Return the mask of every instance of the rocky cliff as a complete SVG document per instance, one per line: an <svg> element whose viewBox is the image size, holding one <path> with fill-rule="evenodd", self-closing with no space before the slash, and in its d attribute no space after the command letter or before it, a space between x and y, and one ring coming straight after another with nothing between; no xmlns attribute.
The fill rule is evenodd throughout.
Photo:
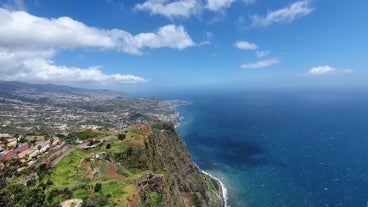
<svg viewBox="0 0 368 207"><path fill-rule="evenodd" d="M141 190L139 195L143 195L142 202L144 203L150 199L145 192L150 191L154 191L163 195L164 205L169 206L223 206L223 202L221 196L221 188L218 182L206 175L198 171L191 159L185 144L176 132L174 126L170 124L157 124L152 127L152 134L148 138L146 145L147 150L149 154L149 161L153 174L143 177L144 182L137 182ZM156 177L155 174L161 175Z"/></svg>

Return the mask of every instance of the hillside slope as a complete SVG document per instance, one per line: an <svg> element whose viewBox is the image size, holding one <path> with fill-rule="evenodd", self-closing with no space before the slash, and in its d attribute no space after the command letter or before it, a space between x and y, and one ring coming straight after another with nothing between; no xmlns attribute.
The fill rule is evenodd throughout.
<svg viewBox="0 0 368 207"><path fill-rule="evenodd" d="M164 198L166 206L224 206L221 197L221 190L219 184L214 180L208 176L201 173L194 165L191 159L185 144L181 138L177 134L173 126L168 124L159 124L153 126L153 131L152 136L149 136L148 151L149 151L152 165L156 173L163 173L164 191L165 191Z"/></svg>
<svg viewBox="0 0 368 207"><path fill-rule="evenodd" d="M128 129L118 136L102 137L89 140L91 147L83 148L77 148L64 157L53 167L42 164L33 167L33 173L27 175L32 178L26 182L27 186L17 184L17 180L25 180L26 174L17 178L0 191L0 206L58 206L62 203L67 207L66 203L83 202L82 206L89 206L158 207L166 206L171 207L190 207L194 206L207 207L222 207L221 188L218 182L198 170L193 163L184 142L177 134L172 124L160 123L152 125L141 125Z"/></svg>

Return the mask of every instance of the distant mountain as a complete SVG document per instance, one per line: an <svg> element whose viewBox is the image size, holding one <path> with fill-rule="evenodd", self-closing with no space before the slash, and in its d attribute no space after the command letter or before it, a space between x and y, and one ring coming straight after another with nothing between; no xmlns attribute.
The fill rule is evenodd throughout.
<svg viewBox="0 0 368 207"><path fill-rule="evenodd" d="M113 98L126 96L126 94L119 92L108 90L85 89L81 88L60 85L48 84L32 84L23 82L15 81L0 81L0 97L17 99L26 100L38 99L42 97L63 96L71 96L92 97Z"/></svg>

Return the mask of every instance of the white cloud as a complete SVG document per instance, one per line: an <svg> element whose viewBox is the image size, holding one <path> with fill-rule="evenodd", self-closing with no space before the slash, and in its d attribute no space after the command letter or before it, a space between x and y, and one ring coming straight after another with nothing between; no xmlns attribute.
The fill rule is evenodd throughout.
<svg viewBox="0 0 368 207"><path fill-rule="evenodd" d="M224 8L230 7L231 4L237 0L207 0L206 8L213 11L219 11L223 9Z"/></svg>
<svg viewBox="0 0 368 207"><path fill-rule="evenodd" d="M282 61L277 58L270 58L272 59L268 59L261 61L253 63L249 63L243 64L240 66L245 69L254 69L267 67L275 64L282 63L280 62Z"/></svg>
<svg viewBox="0 0 368 207"><path fill-rule="evenodd" d="M268 12L269 13L265 16L256 16L258 15L253 16L253 26L267 26L273 23L277 23L290 22L294 20L299 17L307 15L313 11L314 9L309 7L309 0L302 0L304 1L299 1L292 4L288 7L284 8L274 11Z"/></svg>
<svg viewBox="0 0 368 207"><path fill-rule="evenodd" d="M141 4L136 4L135 9L143 11L148 11L152 13L150 14L157 14L165 16L169 18L176 17L188 17L196 13L200 10L201 6L198 0L182 0L170 2L167 0L147 0L147 1Z"/></svg>
<svg viewBox="0 0 368 207"><path fill-rule="evenodd" d="M167 25L158 29L156 33L141 33L135 36L125 31L117 29L105 30L87 26L81 22L72 19L68 17L62 17L55 19L50 19L34 16L22 11L10 12L0 8L0 46L15 48L17 47L24 48L41 48L59 47L64 49L69 48L96 48L120 51L135 54L140 54L142 49L146 47L152 48L167 47L177 49L183 49L187 47L194 46L195 44L185 30L183 26Z"/></svg>
<svg viewBox="0 0 368 207"><path fill-rule="evenodd" d="M234 46L240 49L247 50L254 50L258 48L258 46L256 44L245 41L239 41L235 43Z"/></svg>
<svg viewBox="0 0 368 207"><path fill-rule="evenodd" d="M10 11L0 8L0 79L9 80L19 80L37 82L89 82L106 84L109 83L117 84L146 82L143 78L131 75L114 74L110 75L103 73L98 66L83 68L56 65L52 60L56 53L66 49L85 48L93 48L103 50L111 50L133 54L141 54L143 48L157 48L166 47L181 50L191 46L195 46L195 44L185 30L183 26L167 25L159 28L154 32L133 35L128 32L117 29L107 30L90 27L81 22L72 19L68 17L64 17L49 19L35 16L23 11Z"/></svg>
<svg viewBox="0 0 368 207"><path fill-rule="evenodd" d="M269 53L269 51L256 51L257 58L258 57L264 57L268 55Z"/></svg>
<svg viewBox="0 0 368 207"><path fill-rule="evenodd" d="M308 76L316 76L330 74L343 74L352 73L353 71L349 69L337 69L327 65L323 65L325 66L317 66L312 68L303 75Z"/></svg>
<svg viewBox="0 0 368 207"><path fill-rule="evenodd" d="M205 10L209 10L215 12L222 12L226 8L230 7L232 3L240 0L147 0L143 3L137 4L135 7L136 10L144 11L148 11L153 15L161 15L166 17L170 19L177 17L182 17L187 18L193 15L199 14ZM255 0L242 0L246 4L251 4L255 2Z"/></svg>
<svg viewBox="0 0 368 207"><path fill-rule="evenodd" d="M335 71L336 71L336 69L326 65L327 66L319 66L311 68L308 72L308 74L313 75L321 75L331 73Z"/></svg>
<svg viewBox="0 0 368 207"><path fill-rule="evenodd" d="M143 78L131 75L125 75L117 74L107 75L101 72L100 67L96 66L84 69L76 67L58 66L50 59L55 55L55 52L51 50L47 51L36 51L32 50L12 51L4 48L0 48L0 71L0 80L13 80L33 82L73 83L88 83L111 84L121 84L142 83L146 81Z"/></svg>
<svg viewBox="0 0 368 207"><path fill-rule="evenodd" d="M191 46L194 46L195 44L185 30L183 26L167 25L166 26L159 28L157 32L155 33L143 33L139 34L134 37L136 43L139 48L146 47L154 48L167 47L179 49L179 50L184 49Z"/></svg>

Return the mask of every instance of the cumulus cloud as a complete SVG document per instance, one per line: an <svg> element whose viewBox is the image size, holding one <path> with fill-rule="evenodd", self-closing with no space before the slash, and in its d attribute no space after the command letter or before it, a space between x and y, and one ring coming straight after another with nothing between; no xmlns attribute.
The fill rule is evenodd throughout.
<svg viewBox="0 0 368 207"><path fill-rule="evenodd" d="M259 16L257 15L253 16L253 26L267 26L273 23L277 23L290 22L301 16L305 16L311 13L314 9L309 7L309 0L303 0L305 1L300 1L296 2L285 8L280 9L275 11L267 12L269 13L265 16Z"/></svg>
<svg viewBox="0 0 368 207"><path fill-rule="evenodd" d="M14 80L32 82L74 83L88 83L111 84L121 84L144 83L145 79L137 76L116 74L108 75L102 73L99 66L84 68L61 66L56 65L51 59L55 54L54 50L44 51L40 50L40 51L29 50L13 51L6 49L0 47L0 79L5 80Z"/></svg>
<svg viewBox="0 0 368 207"><path fill-rule="evenodd" d="M270 58L272 59L268 59L252 63L250 63L242 64L241 67L245 69L254 69L267 67L275 64L281 63L281 60L277 58Z"/></svg>
<svg viewBox="0 0 368 207"><path fill-rule="evenodd" d="M200 10L201 6L200 2L197 1L199 0L182 0L170 2L167 0L147 0L146 2L139 4L135 5L135 9L143 11L148 11L152 14L157 14L165 16L169 18L178 17L188 17L196 13Z"/></svg>
<svg viewBox="0 0 368 207"><path fill-rule="evenodd" d="M185 30L183 26L167 25L157 29L157 31L133 35L128 32L117 29L108 30L100 29L88 26L83 23L67 17L54 18L50 19L35 16L23 11L10 11L0 8L0 79L9 80L13 80L53 82L78 82L113 83L137 83L146 82L143 78L131 75L114 74L110 75L102 73L99 66L95 66L87 68L82 68L66 66L58 66L52 60L55 55L59 52L66 49L85 48L94 48L100 50L111 50L139 55L144 48L159 48L166 47L181 50L195 45Z"/></svg>
<svg viewBox="0 0 368 207"><path fill-rule="evenodd" d="M183 26L169 25L159 28L156 32L150 33L141 33L134 36L128 32L119 29L105 30L87 26L81 22L72 19L68 17L62 17L55 19L50 19L34 16L26 12L20 11L11 12L0 8L0 46L15 48L17 47L26 48L42 48L59 47L64 49L71 48L96 48L120 51L135 54L140 54L142 49L146 47L153 48L167 47L177 49L183 49L187 47L194 46L195 44L185 30Z"/></svg>
<svg viewBox="0 0 368 207"><path fill-rule="evenodd" d="M233 45L239 49L248 50L254 50L258 48L258 46L256 44L245 41L239 41L237 42Z"/></svg>
<svg viewBox="0 0 368 207"><path fill-rule="evenodd" d="M183 26L168 25L157 29L159 30L155 33L143 33L139 34L134 37L135 41L137 44L138 48L147 47L154 48L167 47L179 49L179 50L184 49L191 46L194 46L195 44L185 30Z"/></svg>
<svg viewBox="0 0 368 207"><path fill-rule="evenodd" d="M337 69L327 65L323 65L325 66L317 66L312 68L303 75L308 76L315 76L331 74L345 74L352 73L353 71L349 69Z"/></svg>

